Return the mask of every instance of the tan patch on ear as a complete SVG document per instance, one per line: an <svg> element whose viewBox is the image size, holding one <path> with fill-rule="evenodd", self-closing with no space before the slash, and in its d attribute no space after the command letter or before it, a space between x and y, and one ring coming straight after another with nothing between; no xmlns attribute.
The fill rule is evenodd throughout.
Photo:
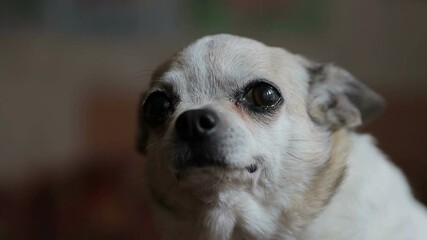
<svg viewBox="0 0 427 240"><path fill-rule="evenodd" d="M296 228L302 229L308 225L329 203L339 188L345 176L346 170L346 159L351 147L351 141L347 131L344 129L336 131L331 135L333 147L332 147L329 160L322 166L301 198L295 199L292 207L289 211L289 215L287 216L287 220L291 220Z"/></svg>

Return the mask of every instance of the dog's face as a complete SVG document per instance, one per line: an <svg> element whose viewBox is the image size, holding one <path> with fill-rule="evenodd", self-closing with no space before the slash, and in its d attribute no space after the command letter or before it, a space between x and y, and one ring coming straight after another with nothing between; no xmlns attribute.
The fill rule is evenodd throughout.
<svg viewBox="0 0 427 240"><path fill-rule="evenodd" d="M153 181L166 178L193 186L226 179L229 184L239 184L254 183L258 179L265 179L274 184L285 184L288 190L303 188L327 160L331 146L330 133L340 128L354 128L375 115L382 105L381 98L344 70L331 64L318 64L279 48L268 47L254 40L228 35L217 35L202 38L176 54L153 74L150 88L143 96L139 115L140 129L139 150L147 155L147 166Z"/></svg>

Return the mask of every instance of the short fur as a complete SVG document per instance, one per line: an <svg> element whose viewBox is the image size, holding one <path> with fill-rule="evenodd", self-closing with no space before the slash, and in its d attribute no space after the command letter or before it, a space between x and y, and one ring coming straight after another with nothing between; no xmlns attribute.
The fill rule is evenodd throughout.
<svg viewBox="0 0 427 240"><path fill-rule="evenodd" d="M378 115L383 105L382 98L342 68L332 64L319 64L280 48L269 47L255 40L224 34L201 38L176 54L155 72L149 89L144 96L148 96L151 92L168 87L178 99L171 115L161 127L147 127L140 113L140 134L138 148L146 157L146 174L150 198L153 204L157 226L164 239L210 239L214 240L233 239L239 240L246 239L351 239L407 239L422 240L427 239L427 212L414 198L403 175L376 147L371 137L356 133L353 129ZM180 140L176 137L175 122L178 116L186 110L208 108L216 112L221 120L222 126L220 136L214 145L224 160L225 166L216 166L183 170L174 169L172 162L180 152ZM283 104L273 113L268 116L255 116L240 106L233 97L250 81L263 79L276 85L283 98Z"/></svg>

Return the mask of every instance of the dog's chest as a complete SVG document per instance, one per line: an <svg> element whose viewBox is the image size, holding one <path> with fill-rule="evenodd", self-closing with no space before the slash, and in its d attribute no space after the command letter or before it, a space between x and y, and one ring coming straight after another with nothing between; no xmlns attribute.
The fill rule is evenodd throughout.
<svg viewBox="0 0 427 240"><path fill-rule="evenodd" d="M281 214L280 207L265 201L265 199L260 199L246 192L235 192L228 198L221 199L215 207L206 209L204 214L202 214L205 218L204 220L208 236L214 236L216 237L211 239L223 239L244 240L257 239L268 239L277 234L276 232L280 224L280 220Z"/></svg>

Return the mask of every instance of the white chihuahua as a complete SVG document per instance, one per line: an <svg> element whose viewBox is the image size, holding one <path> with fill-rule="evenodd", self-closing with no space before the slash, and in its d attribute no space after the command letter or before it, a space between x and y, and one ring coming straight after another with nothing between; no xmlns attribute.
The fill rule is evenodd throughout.
<svg viewBox="0 0 427 240"><path fill-rule="evenodd" d="M269 47L251 39L222 34L202 38L177 53L153 74L149 90L143 95L139 116L140 130L137 148L146 156L146 177L159 231L165 239L202 239L223 240L227 239L246 240L252 239L375 240L427 240L427 211L412 195L407 182L401 172L376 148L374 140L368 135L359 135L354 129L375 117L383 107L383 99L341 67L331 64L319 64L280 48Z"/></svg>

